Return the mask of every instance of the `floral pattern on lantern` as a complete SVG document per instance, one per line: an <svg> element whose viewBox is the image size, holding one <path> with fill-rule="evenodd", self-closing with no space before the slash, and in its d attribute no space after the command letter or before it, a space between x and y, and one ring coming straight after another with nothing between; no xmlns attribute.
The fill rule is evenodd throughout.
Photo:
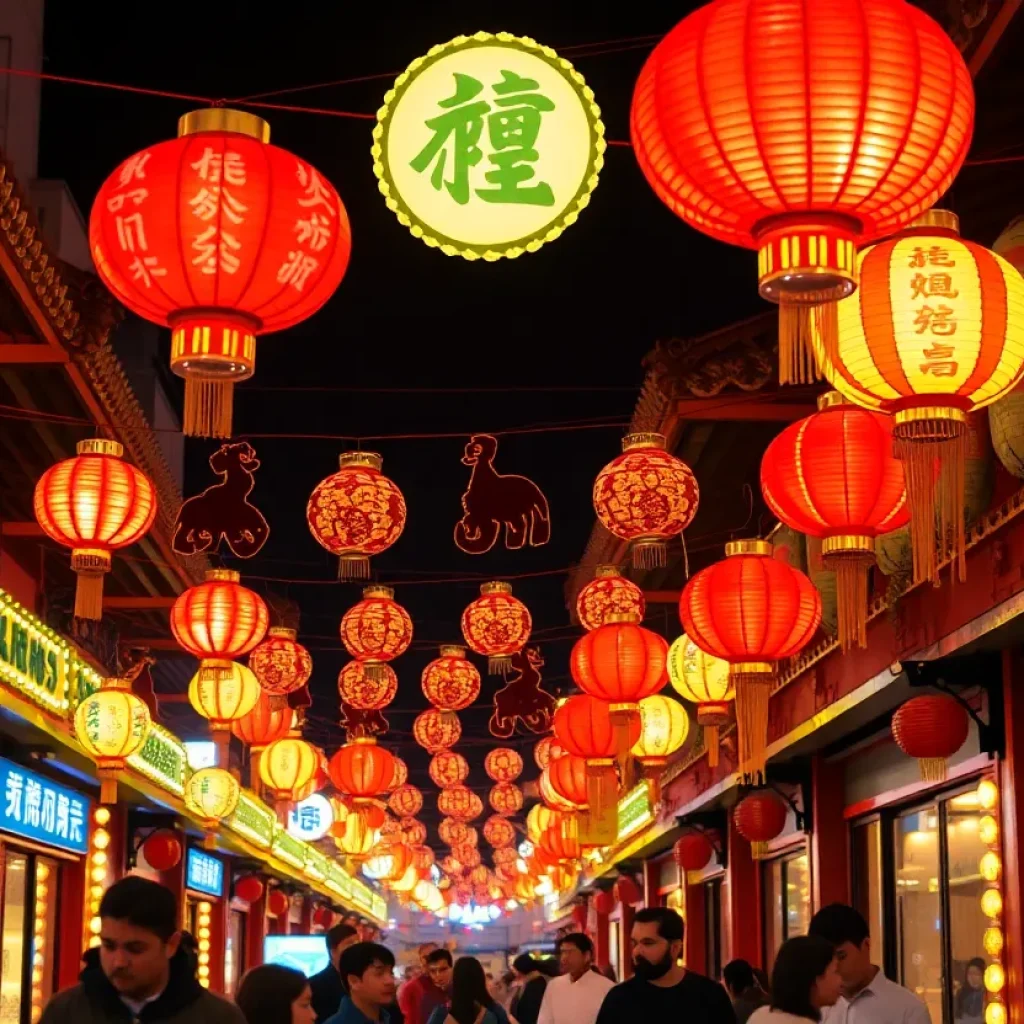
<svg viewBox="0 0 1024 1024"><path fill-rule="evenodd" d="M403 839L410 846L415 847L424 844L428 837L427 826L415 818L407 817L400 821Z"/></svg>
<svg viewBox="0 0 1024 1024"><path fill-rule="evenodd" d="M418 715L413 724L413 735L418 744L432 754L436 754L453 746L461 736L461 727L457 714L450 712L442 712L434 707Z"/></svg>
<svg viewBox="0 0 1024 1024"><path fill-rule="evenodd" d="M506 747L500 747L490 750L485 758L484 769L489 778L496 782L513 782L519 777L523 770L523 760L517 751Z"/></svg>
<svg viewBox="0 0 1024 1024"><path fill-rule="evenodd" d="M892 718L891 729L894 740L906 755L918 759L922 779L931 782L941 782L946 778L948 758L952 756L966 743L969 734L970 718L964 706L953 697L943 694L925 694L907 700L897 710Z"/></svg>
<svg viewBox="0 0 1024 1024"><path fill-rule="evenodd" d="M727 661L704 652L684 633L669 646L667 667L670 682L679 695L697 706L697 724L702 726L709 767L716 768L719 762L719 730L731 721L730 705L736 696Z"/></svg>
<svg viewBox="0 0 1024 1024"><path fill-rule="evenodd" d="M262 689L273 697L277 706L283 706L288 703L284 698L307 684L312 673L312 659L307 649L296 641L296 630L283 627L271 627L267 632L266 638L252 650L249 656L249 666L257 678Z"/></svg>
<svg viewBox="0 0 1024 1024"><path fill-rule="evenodd" d="M468 762L462 755L448 750L443 750L432 757L428 770L431 779L440 789L463 782L468 777L470 769Z"/></svg>
<svg viewBox="0 0 1024 1024"><path fill-rule="evenodd" d="M458 711L469 707L479 695L481 687L480 673L465 656L465 648L457 645L445 645L440 648L440 657L430 662L422 673L421 684L424 695L431 704L443 711Z"/></svg>
<svg viewBox="0 0 1024 1024"><path fill-rule="evenodd" d="M387 787L388 790L393 790L404 784L408 781L409 771L406 762L400 757L393 755L394 767L394 773L390 783Z"/></svg>
<svg viewBox="0 0 1024 1024"><path fill-rule="evenodd" d="M474 805L473 798L474 794L463 783L443 789L438 795L437 806L441 814L457 821L470 821L474 816L472 812Z"/></svg>
<svg viewBox="0 0 1024 1024"><path fill-rule="evenodd" d="M597 566L594 579L583 586L578 593L576 605L577 616L585 629L592 630L604 624L607 615L614 613L636 615L638 621L642 621L646 611L646 604L643 592L638 585L623 576L617 565L602 564Z"/></svg>
<svg viewBox="0 0 1024 1024"><path fill-rule="evenodd" d="M410 817L418 813L423 808L423 796L419 789L406 783L394 790L389 797L388 806L395 814L401 817Z"/></svg>
<svg viewBox="0 0 1024 1024"><path fill-rule="evenodd" d="M219 677L212 677L201 670L195 674L189 684L188 695L190 704L198 714L209 720L214 740L218 746L221 767L227 767L232 723L250 713L256 707L261 695L260 685L252 671L238 662L229 662L226 675Z"/></svg>
<svg viewBox="0 0 1024 1024"><path fill-rule="evenodd" d="M368 675L362 662L354 660L347 663L340 672L338 678L338 690L341 701L356 709L369 711L380 710L389 705L397 695L398 683L397 675L389 665L380 666L371 679Z"/></svg>
<svg viewBox="0 0 1024 1024"><path fill-rule="evenodd" d="M479 866L482 861L482 856L476 847L463 844L452 848L452 856L461 866L464 871L469 871Z"/></svg>
<svg viewBox="0 0 1024 1024"><path fill-rule="evenodd" d="M501 782L491 788L489 796L489 804L495 812L505 816L517 813L523 807L524 797L521 789L513 783Z"/></svg>
<svg viewBox="0 0 1024 1024"><path fill-rule="evenodd" d="M682 704L670 697L658 694L640 700L640 735L631 752L644 768L650 780L651 798L655 804L660 800L660 777L671 756L682 748L688 738L690 729L690 718Z"/></svg>
<svg viewBox="0 0 1024 1024"><path fill-rule="evenodd" d="M406 651L412 641L413 631L412 622L406 610L394 601L394 588L375 585L364 588L363 599L347 611L342 619L340 627L341 638L348 653L364 666L364 671L369 678L383 677L385 664Z"/></svg>
<svg viewBox="0 0 1024 1024"><path fill-rule="evenodd" d="M510 847L515 843L516 835L515 827L503 816L499 814L494 814L485 821L482 831L484 837L491 846L497 848Z"/></svg>
<svg viewBox="0 0 1024 1024"><path fill-rule="evenodd" d="M479 655L488 657L488 670L491 675L504 674L510 667L510 656L520 651L528 641L532 628L532 618L527 608L517 599L513 597L511 585L504 582L495 581L481 584L481 595L464 610L461 621L463 635L469 648Z"/></svg>
<svg viewBox="0 0 1024 1024"><path fill-rule="evenodd" d="M469 841L469 835L472 830L470 826L463 821L445 817L441 821L438 827L438 832L442 841L453 847Z"/></svg>

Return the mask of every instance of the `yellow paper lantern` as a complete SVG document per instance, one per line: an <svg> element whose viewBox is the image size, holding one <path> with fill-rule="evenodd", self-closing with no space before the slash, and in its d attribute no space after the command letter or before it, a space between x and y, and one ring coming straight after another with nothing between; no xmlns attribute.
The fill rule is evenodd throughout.
<svg viewBox="0 0 1024 1024"><path fill-rule="evenodd" d="M730 705L735 697L734 687L729 675L729 666L727 662L704 652L684 633L670 645L667 664L668 675L672 686L681 697L697 705L697 722L703 729L710 767L717 767L719 760L719 730L730 722L731 716Z"/></svg>
<svg viewBox="0 0 1024 1024"><path fill-rule="evenodd" d="M431 882L427 880L419 880L411 893L413 900L420 905L422 909L430 913L437 914L445 907L444 897L438 888Z"/></svg>
<svg viewBox="0 0 1024 1024"><path fill-rule="evenodd" d="M249 668L237 662L230 662L230 673L222 677L200 670L190 681L188 693L189 700L194 710L209 721L214 740L218 747L220 767L227 767L232 723L244 717L256 706L262 692L257 678Z"/></svg>
<svg viewBox="0 0 1024 1024"><path fill-rule="evenodd" d="M293 731L289 736L271 743L264 751L260 760L260 776L263 783L273 793L279 820L286 825L289 805L315 777L320 757L319 753L314 746L301 738L297 731Z"/></svg>
<svg viewBox="0 0 1024 1024"><path fill-rule="evenodd" d="M341 852L354 861L359 862L364 861L379 839L379 831L370 827L363 814L357 812L348 814L340 826L340 835L336 835L336 845ZM336 821L336 828L340 825Z"/></svg>
<svg viewBox="0 0 1024 1024"><path fill-rule="evenodd" d="M400 893L411 893L420 880L419 872L414 865L410 865L406 870L399 880L391 883L390 888L394 891Z"/></svg>
<svg viewBox="0 0 1024 1024"><path fill-rule="evenodd" d="M117 803L117 776L124 770L127 758L141 749L147 739L151 726L150 710L143 700L132 692L130 681L112 676L103 680L100 689L82 701L75 713L74 726L79 743L96 762L101 785L100 803Z"/></svg>
<svg viewBox="0 0 1024 1024"><path fill-rule="evenodd" d="M190 776L185 789L185 805L190 812L200 818L201 823L208 833L207 844L211 843L214 838L210 834L223 819L230 816L236 809L240 794L240 784L225 768L211 767L198 770Z"/></svg>
<svg viewBox="0 0 1024 1024"><path fill-rule="evenodd" d="M687 712L679 702L669 697L658 694L641 699L639 703L641 724L640 738L632 748L632 754L647 768L659 769L665 767L670 756L682 747L689 735L690 721Z"/></svg>

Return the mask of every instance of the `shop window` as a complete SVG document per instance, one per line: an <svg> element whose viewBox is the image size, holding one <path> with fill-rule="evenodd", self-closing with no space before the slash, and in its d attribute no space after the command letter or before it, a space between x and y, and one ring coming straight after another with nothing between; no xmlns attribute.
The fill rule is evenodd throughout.
<svg viewBox="0 0 1024 1024"><path fill-rule="evenodd" d="M809 859L805 851L794 856L778 858L764 863L762 867L765 951L765 969L770 972L777 952L786 939L807 933L810 920L810 874Z"/></svg>
<svg viewBox="0 0 1024 1024"><path fill-rule="evenodd" d="M722 912L722 878L716 878L705 883L705 953L706 957L705 972L712 979L720 979L722 967L722 947L721 934Z"/></svg>
<svg viewBox="0 0 1024 1024"><path fill-rule="evenodd" d="M246 915L240 911L232 910L229 916L229 922L224 957L224 990L226 995L230 996L234 994L244 959L244 939L246 928Z"/></svg>
<svg viewBox="0 0 1024 1024"><path fill-rule="evenodd" d="M616 978L620 981L625 980L621 968L621 943L622 939L621 924L620 920L609 920L608 928L609 930L609 961L610 965L613 969Z"/></svg>
<svg viewBox="0 0 1024 1024"><path fill-rule="evenodd" d="M853 830L853 902L868 924L873 962L885 965L885 930L883 868L882 824L879 818L856 826Z"/></svg>

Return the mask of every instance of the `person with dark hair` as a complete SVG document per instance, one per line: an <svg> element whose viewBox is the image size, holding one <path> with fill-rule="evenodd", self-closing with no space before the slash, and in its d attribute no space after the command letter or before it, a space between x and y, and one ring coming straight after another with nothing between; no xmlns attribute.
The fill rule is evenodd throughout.
<svg viewBox="0 0 1024 1024"><path fill-rule="evenodd" d="M40 1024L119 1024L142 1017L145 1021L166 1024L246 1024L239 1008L208 991L197 981L195 963L181 946L176 898L166 887L137 875L128 875L108 888L99 904L100 946L85 953L79 984L52 997L42 1016Z"/></svg>
<svg viewBox="0 0 1024 1024"><path fill-rule="evenodd" d="M881 969L871 962L870 941L867 923L857 910L844 904L834 903L819 910L810 921L809 934L826 940L835 948L837 965L842 982L842 995L828 1016L829 1024L930 1024L929 1013L924 1003L913 993L885 977Z"/></svg>
<svg viewBox="0 0 1024 1024"><path fill-rule="evenodd" d="M808 1021L819 1023L822 1018L822 1010L834 1006L840 997L841 979L838 971L835 947L825 939L812 935L794 937L783 943L776 956L771 979L772 994L770 1005L759 1008L750 1018L750 1024L804 1024Z"/></svg>
<svg viewBox="0 0 1024 1024"><path fill-rule="evenodd" d="M768 997L756 979L753 969L746 960L736 959L726 965L722 973L723 983L732 1001L738 1024L745 1024L754 1011L768 1003Z"/></svg>
<svg viewBox="0 0 1024 1024"><path fill-rule="evenodd" d="M417 948L423 973L403 985L399 993L399 1006L407 1024L425 1024L435 1007L448 1004L447 987L450 982L452 959L450 952L439 948L435 943L424 943ZM436 984L430 972L431 961L438 965L434 971L443 980L443 988Z"/></svg>
<svg viewBox="0 0 1024 1024"><path fill-rule="evenodd" d="M451 998L450 1007L436 1007L427 1024L509 1024L508 1017L503 1007L493 999L488 990L486 976L482 966L477 958L466 956L456 961L451 977Z"/></svg>
<svg viewBox="0 0 1024 1024"><path fill-rule="evenodd" d="M345 992L338 969L338 965L342 951L360 940L356 927L343 923L339 923L324 933L330 961L324 969L310 978L310 986L312 993L312 1005L318 1021L322 1021L336 1013Z"/></svg>
<svg viewBox="0 0 1024 1024"><path fill-rule="evenodd" d="M511 965L517 981L518 989L509 1006L509 1014L520 1024L537 1024L540 1011L548 980L540 969L538 962L527 952L516 957Z"/></svg>
<svg viewBox="0 0 1024 1024"><path fill-rule="evenodd" d="M315 1017L310 983L302 972L277 964L265 964L251 969L242 978L236 997L236 1004L243 1013L248 1024L314 1024Z"/></svg>
<svg viewBox="0 0 1024 1024"><path fill-rule="evenodd" d="M668 907L643 908L635 914L631 935L634 976L609 990L597 1017L597 1024L621 1024L626 1021L638 1020L654 1022L684 1020L689 1024L735 1024L735 1014L728 996L722 986L679 965L683 950L684 924L679 914Z"/></svg>
<svg viewBox="0 0 1024 1024"><path fill-rule="evenodd" d="M335 1014L328 1018L326 1024L390 1024L391 1018L388 1008L394 1002L396 990L394 974L395 957L385 946L369 942L357 942L343 950L339 959L338 969L345 993Z"/></svg>
<svg viewBox="0 0 1024 1024"><path fill-rule="evenodd" d="M954 1024L982 1024L985 1004L984 975L986 967L984 959L977 957L968 961L965 970L964 982L955 994L954 1003Z"/></svg>
<svg viewBox="0 0 1024 1024"><path fill-rule="evenodd" d="M612 985L604 976L591 970L593 959L593 943L584 933L569 933L558 940L557 947L562 974L547 984L538 1018L538 1024L594 1024L605 996Z"/></svg>

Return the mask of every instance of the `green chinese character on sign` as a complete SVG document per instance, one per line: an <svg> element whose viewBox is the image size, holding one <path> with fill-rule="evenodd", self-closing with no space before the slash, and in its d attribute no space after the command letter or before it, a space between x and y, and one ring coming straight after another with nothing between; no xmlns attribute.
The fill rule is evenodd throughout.
<svg viewBox="0 0 1024 1024"><path fill-rule="evenodd" d="M539 153L535 146L540 132L542 113L555 110L555 103L539 91L539 82L502 69L502 80L493 85L494 109L486 100L478 98L484 87L480 80L455 72L455 93L437 104L446 112L425 122L434 133L433 137L409 165L420 174L433 164L431 182L436 191L444 186L455 201L464 206L470 200L470 170L482 161L483 151L480 145L486 120L489 161L494 167L483 175L492 187L474 189L481 200L493 203L517 203L546 206L554 205L555 199L550 185L543 182L524 187L534 176ZM445 177L449 153L449 139L452 162L450 177Z"/></svg>
<svg viewBox="0 0 1024 1024"><path fill-rule="evenodd" d="M42 687L45 677L45 654L43 646L38 639L32 638L30 643L29 654L29 675L33 682L38 686Z"/></svg>
<svg viewBox="0 0 1024 1024"><path fill-rule="evenodd" d="M23 675L27 674L28 635L23 626L16 621L12 621L11 640L11 659L17 671Z"/></svg>
<svg viewBox="0 0 1024 1024"><path fill-rule="evenodd" d="M4 662L9 662L8 639L8 628L9 618L5 615L0 615L0 659Z"/></svg>

